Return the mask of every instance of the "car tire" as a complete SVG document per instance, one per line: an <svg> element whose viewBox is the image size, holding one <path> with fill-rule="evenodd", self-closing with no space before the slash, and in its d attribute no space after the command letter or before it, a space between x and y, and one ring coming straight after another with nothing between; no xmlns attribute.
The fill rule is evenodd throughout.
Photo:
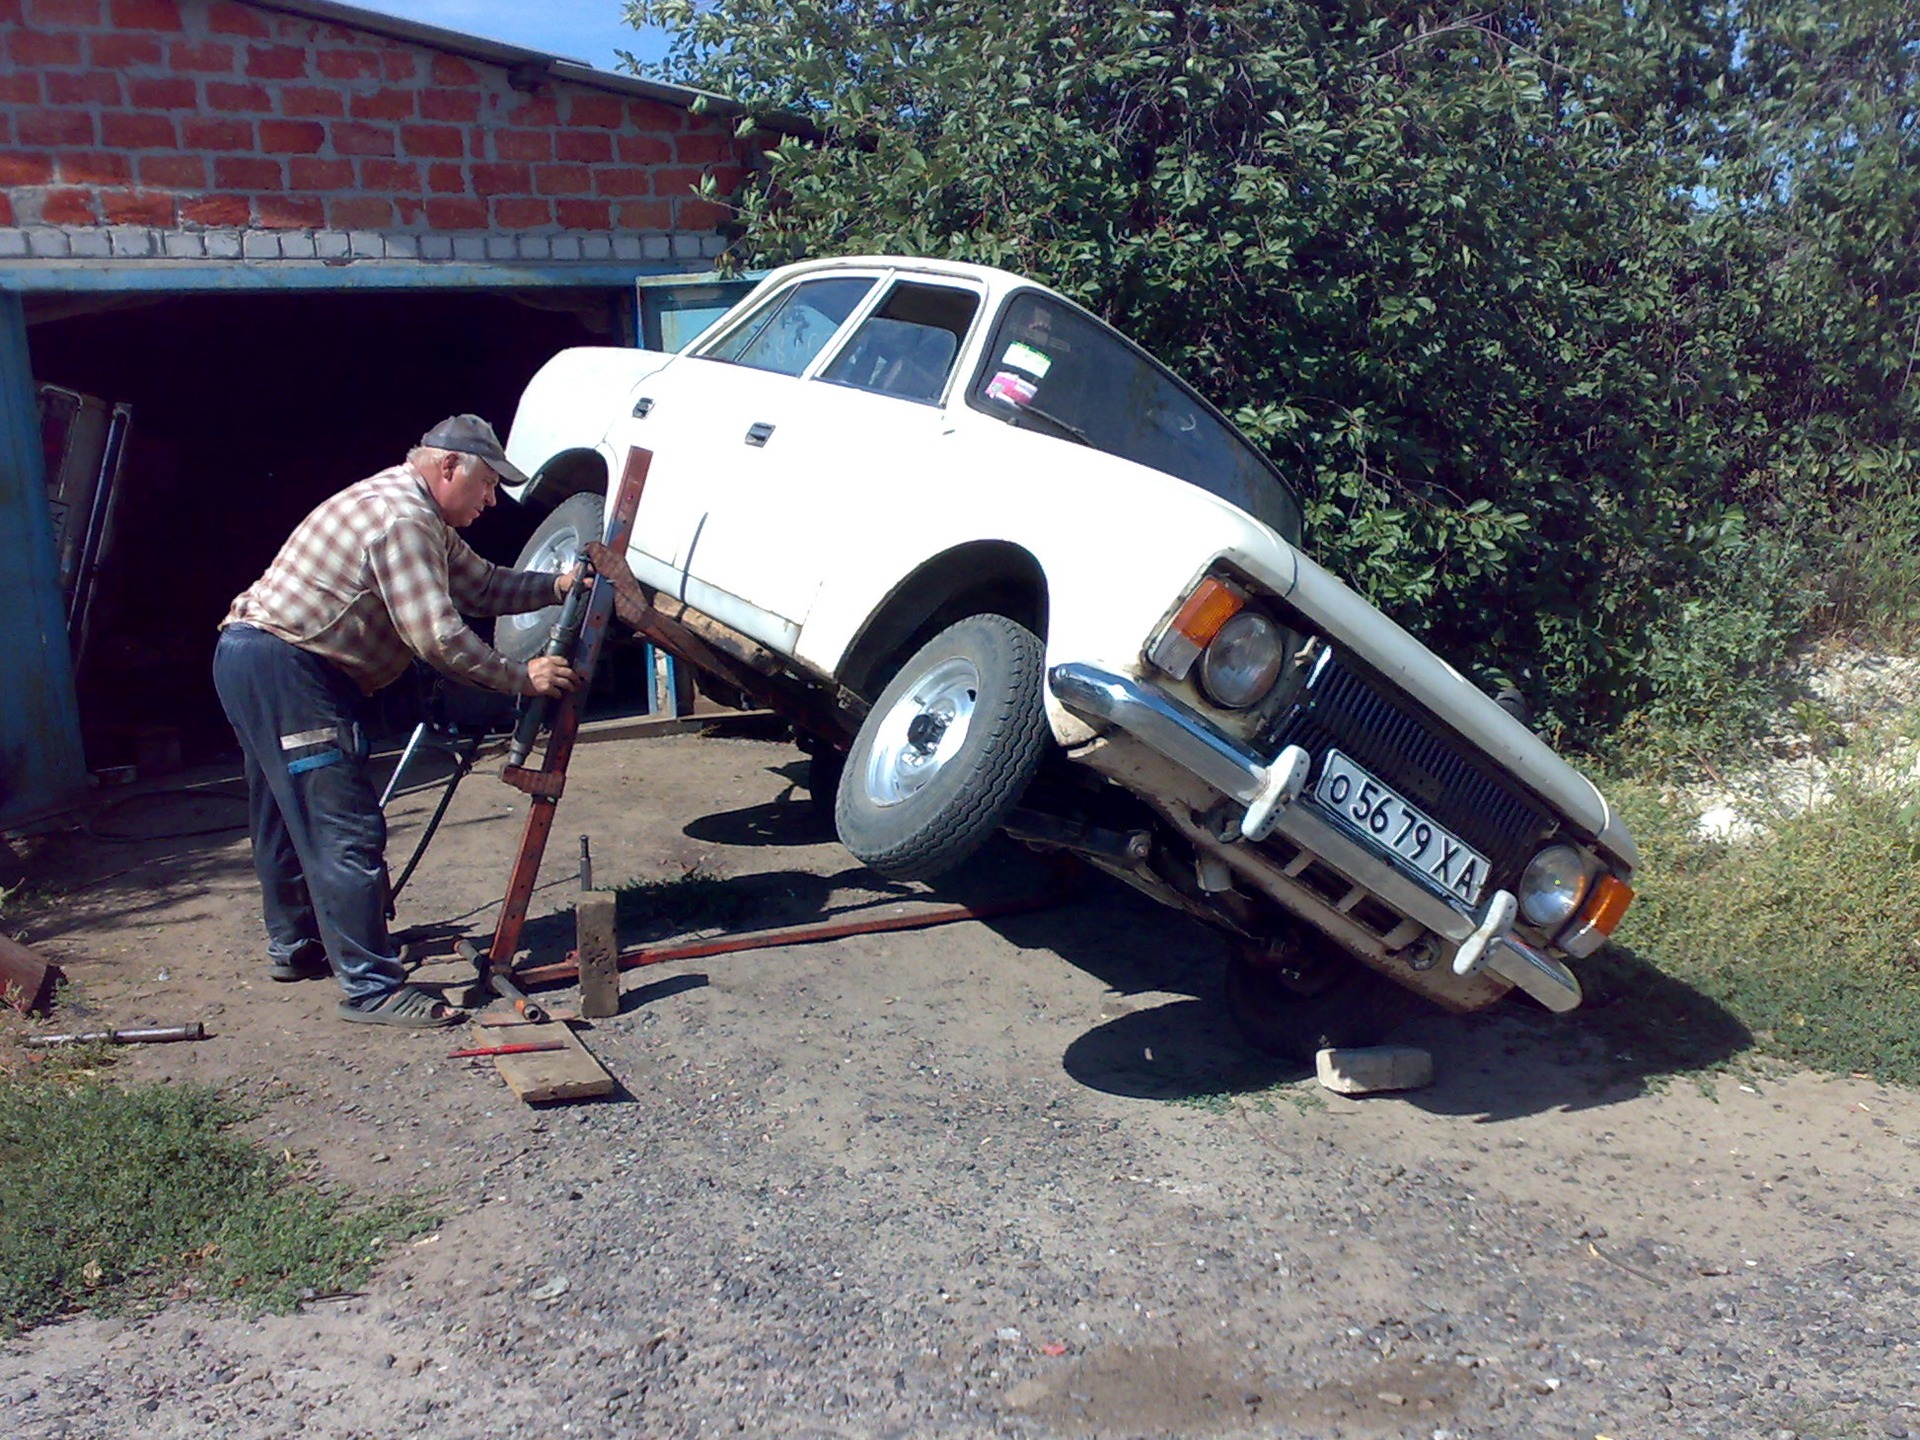
<svg viewBox="0 0 1920 1440"><path fill-rule="evenodd" d="M913 655L889 683L865 719L846 758L835 805L835 824L842 843L858 860L891 879L926 879L948 871L969 857L992 835L1018 800L1039 765L1049 733L1042 698L1043 647L1037 637L1014 620L995 614L978 614L947 627Z"/></svg>
<svg viewBox="0 0 1920 1440"><path fill-rule="evenodd" d="M513 568L522 571L565 571L586 542L603 538L605 497L595 492L583 492L565 499L544 518L522 549ZM560 617L561 605L557 602L540 610L500 617L495 621L494 648L511 660L523 663L543 653L553 626Z"/></svg>
<svg viewBox="0 0 1920 1440"><path fill-rule="evenodd" d="M1229 1016L1243 1038L1257 1050L1311 1066L1319 1049L1366 1046L1379 1043L1404 1019L1413 998L1410 992L1327 942L1303 935L1264 941L1236 940L1225 973L1225 999Z"/></svg>

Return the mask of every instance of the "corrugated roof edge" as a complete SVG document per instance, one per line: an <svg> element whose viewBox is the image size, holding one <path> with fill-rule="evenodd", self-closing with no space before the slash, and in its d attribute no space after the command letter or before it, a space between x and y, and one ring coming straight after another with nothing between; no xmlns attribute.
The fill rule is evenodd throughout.
<svg viewBox="0 0 1920 1440"><path fill-rule="evenodd" d="M537 66L544 77L622 95L636 96L690 111L697 109L719 117L742 116L745 107L716 93L633 76L616 74L570 58L326 0L242 0L251 6L385 35L513 70ZM756 114L756 120L774 130L806 138L817 137L818 131L805 117L782 113Z"/></svg>

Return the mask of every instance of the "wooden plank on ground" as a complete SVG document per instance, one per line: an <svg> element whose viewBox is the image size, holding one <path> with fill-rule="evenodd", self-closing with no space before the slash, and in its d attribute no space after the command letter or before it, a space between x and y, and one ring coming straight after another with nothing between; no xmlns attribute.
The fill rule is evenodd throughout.
<svg viewBox="0 0 1920 1440"><path fill-rule="evenodd" d="M556 1022L517 1028L512 1033L512 1044L565 1041L564 1049L539 1053L496 1056L494 1062L503 1079L519 1099L530 1104L590 1098L613 1093L613 1079L566 1024ZM501 1044L497 1033L475 1022L472 1027L475 1045Z"/></svg>

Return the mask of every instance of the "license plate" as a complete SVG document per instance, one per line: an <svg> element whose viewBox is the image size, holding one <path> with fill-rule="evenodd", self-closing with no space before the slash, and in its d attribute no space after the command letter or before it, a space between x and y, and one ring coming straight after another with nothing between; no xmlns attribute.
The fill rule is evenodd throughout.
<svg viewBox="0 0 1920 1440"><path fill-rule="evenodd" d="M1476 906L1490 869L1489 861L1341 752L1329 750L1313 795L1319 806L1367 840L1413 867L1446 893Z"/></svg>

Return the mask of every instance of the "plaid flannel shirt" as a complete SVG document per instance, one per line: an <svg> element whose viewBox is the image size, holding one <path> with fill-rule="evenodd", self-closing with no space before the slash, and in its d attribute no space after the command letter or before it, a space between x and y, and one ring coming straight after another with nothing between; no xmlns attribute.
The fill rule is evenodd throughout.
<svg viewBox="0 0 1920 1440"><path fill-rule="evenodd" d="M296 528L261 578L235 599L220 628L239 623L255 626L338 665L369 695L400 677L414 655L456 679L498 691L526 693L527 669L486 646L461 618L463 614L494 616L534 611L554 602L554 573L512 571L483 560L444 520L423 481L404 463L349 487L318 506Z"/></svg>

